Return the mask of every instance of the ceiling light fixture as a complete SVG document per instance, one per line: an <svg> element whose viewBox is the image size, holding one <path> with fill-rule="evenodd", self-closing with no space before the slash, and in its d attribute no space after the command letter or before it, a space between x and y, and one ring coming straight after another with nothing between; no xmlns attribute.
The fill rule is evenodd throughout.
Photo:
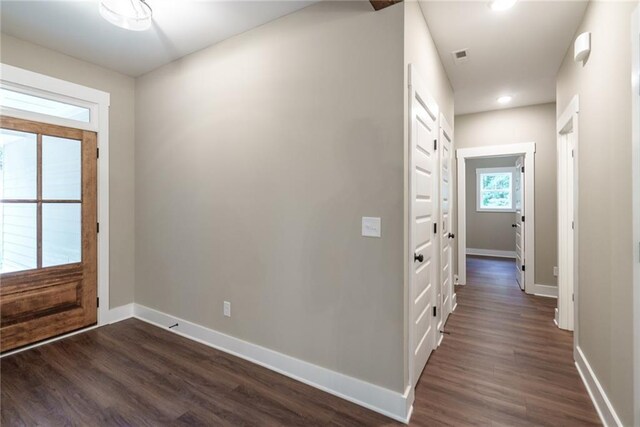
<svg viewBox="0 0 640 427"><path fill-rule="evenodd" d="M498 103L502 104L506 104L510 102L512 100L512 96L506 95L504 96L502 96L497 99Z"/></svg>
<svg viewBox="0 0 640 427"><path fill-rule="evenodd" d="M490 5L491 9L495 11L504 11L509 9L514 6L517 1L518 0L495 0L490 3Z"/></svg>
<svg viewBox="0 0 640 427"><path fill-rule="evenodd" d="M152 21L152 10L145 0L100 0L99 10L102 17L112 24L125 29L135 31L144 31L151 27Z"/></svg>

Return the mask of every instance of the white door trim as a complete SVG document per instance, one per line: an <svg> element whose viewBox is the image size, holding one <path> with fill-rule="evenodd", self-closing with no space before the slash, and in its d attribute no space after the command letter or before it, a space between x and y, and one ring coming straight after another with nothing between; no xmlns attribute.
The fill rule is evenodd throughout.
<svg viewBox="0 0 640 427"><path fill-rule="evenodd" d="M556 132L557 142L558 209L558 326L563 329L573 330L574 345L577 346L579 334L577 318L578 314L578 304L574 302L578 300L579 283L578 268L578 247L579 225L578 202L578 182L579 134L578 130L579 98L576 94L558 119ZM571 155L567 146L568 142L567 135L573 133L574 142L573 165L573 177L568 177L567 164ZM569 180L573 180L573 216L568 211L568 196ZM573 223L573 242L568 242L570 235L572 221ZM571 252L573 256L573 265L569 265ZM573 273L572 278L566 273L570 268Z"/></svg>
<svg viewBox="0 0 640 427"><path fill-rule="evenodd" d="M632 187L633 198L632 202L633 212L632 216L633 220L632 230L633 236L633 284L634 304L633 308L634 324L634 364L635 369L634 376L634 399L635 404L634 415L636 423L640 423L640 6L634 10L632 17L631 45L632 49Z"/></svg>
<svg viewBox="0 0 640 427"><path fill-rule="evenodd" d="M110 323L109 286L109 116L110 94L105 92L9 65L0 63L0 84L9 87L13 90L22 90L35 95L39 94L46 98L63 102L68 102L72 99L76 104L86 106L91 110L91 119L89 123L83 123L25 111L5 108L0 108L0 114L30 120L64 126L69 126L97 132L97 138L100 155L98 162L98 220L100 224L100 232L98 236L98 271L97 290L100 303L98 310L98 325Z"/></svg>
<svg viewBox="0 0 640 427"><path fill-rule="evenodd" d="M535 142L520 143L459 149L456 150L457 164L457 214L458 218L457 227L458 249L458 284L466 284L466 257L467 253L466 236L466 160L474 158L516 156L523 155L525 160L525 206L524 213L526 225L525 230L525 254L526 258L525 283L525 292L530 294L534 293L535 251L535 167L534 157L535 153Z"/></svg>

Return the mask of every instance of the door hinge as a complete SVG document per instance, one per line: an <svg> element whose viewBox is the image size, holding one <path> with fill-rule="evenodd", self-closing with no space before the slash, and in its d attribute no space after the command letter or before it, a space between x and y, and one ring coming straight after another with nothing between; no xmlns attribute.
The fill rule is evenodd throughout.
<svg viewBox="0 0 640 427"><path fill-rule="evenodd" d="M435 305L433 308L433 317L436 317L437 315L437 308Z"/></svg>
<svg viewBox="0 0 640 427"><path fill-rule="evenodd" d="M525 216L522 216L521 219L522 222L525 222Z"/></svg>
<svg viewBox="0 0 640 427"><path fill-rule="evenodd" d="M525 168L523 165L521 168L521 172L524 173L525 172Z"/></svg>
<svg viewBox="0 0 640 427"><path fill-rule="evenodd" d="M572 295L572 301L575 301L575 296L573 292Z"/></svg>
<svg viewBox="0 0 640 427"><path fill-rule="evenodd" d="M574 151L572 148L571 153L571 157L574 158L575 154L574 155Z"/></svg>
<svg viewBox="0 0 640 427"><path fill-rule="evenodd" d="M99 158L99 148L96 148L96 157Z"/></svg>
<svg viewBox="0 0 640 427"><path fill-rule="evenodd" d="M575 228L575 224L573 220L571 223L571 227L573 231Z"/></svg>
<svg viewBox="0 0 640 427"><path fill-rule="evenodd" d="M437 139L434 139L434 151L438 150L437 149Z"/></svg>
<svg viewBox="0 0 640 427"><path fill-rule="evenodd" d="M521 269L523 272L526 271L525 266L526 265L522 265L521 268Z"/></svg>
<svg viewBox="0 0 640 427"><path fill-rule="evenodd" d="M434 234L437 234L437 224L438 223L434 222L433 227Z"/></svg>
<svg viewBox="0 0 640 427"><path fill-rule="evenodd" d="M97 301L96 302L98 308L99 306L99 297L97 297Z"/></svg>
<svg viewBox="0 0 640 427"><path fill-rule="evenodd" d="M99 223L98 221L96 224L96 229L98 234L100 230Z"/></svg>

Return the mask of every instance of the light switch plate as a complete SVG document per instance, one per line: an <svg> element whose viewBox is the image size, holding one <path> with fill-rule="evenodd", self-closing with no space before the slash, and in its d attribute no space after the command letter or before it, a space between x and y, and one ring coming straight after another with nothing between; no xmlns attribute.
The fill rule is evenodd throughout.
<svg viewBox="0 0 640 427"><path fill-rule="evenodd" d="M362 217L362 236L369 237L381 237L381 218L377 217Z"/></svg>

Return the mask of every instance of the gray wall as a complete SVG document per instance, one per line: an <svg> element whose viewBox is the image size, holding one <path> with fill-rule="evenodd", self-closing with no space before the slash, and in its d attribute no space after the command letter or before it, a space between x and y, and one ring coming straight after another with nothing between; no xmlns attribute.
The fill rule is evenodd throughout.
<svg viewBox="0 0 640 427"><path fill-rule="evenodd" d="M457 116L454 130L455 148L462 148L531 142L536 142L535 165L535 184L536 188L535 201L535 261L535 284L557 286L557 280L553 275L553 267L557 265L557 191L556 168L556 141L555 137L556 117L555 103L538 105ZM457 272L457 246L454 254L455 260L454 265ZM457 229L457 212L454 216Z"/></svg>
<svg viewBox="0 0 640 427"><path fill-rule="evenodd" d="M374 13L369 2L322 2L168 64L136 80L136 302L248 341L399 392L403 392L404 265L403 164L403 4ZM382 239L361 237L361 216L382 217ZM232 303L232 318L223 317L224 300Z"/></svg>
<svg viewBox="0 0 640 427"><path fill-rule="evenodd" d="M478 212L477 207L477 190L476 169L500 167L514 167L518 157L501 157L499 158L489 158L471 159L466 162L466 236L467 248L506 251L515 251L515 230L512 226L515 220L515 212Z"/></svg>
<svg viewBox="0 0 640 427"><path fill-rule="evenodd" d="M574 62L570 49L558 73L557 88L558 115L562 113L574 95L578 94L580 98L578 157L579 176L578 227L579 239L578 342L621 420L624 426L639 425L640 419L633 420L633 330L632 241L631 106L631 13L638 2L590 2L578 32L591 31L592 48L590 57L584 67Z"/></svg>
<svg viewBox="0 0 640 427"><path fill-rule="evenodd" d="M115 307L133 302L134 286L134 155L134 79L130 77L12 37L0 34L0 62L101 90L111 94L109 141L110 157L110 175L109 186L111 227L110 234L110 306Z"/></svg>

